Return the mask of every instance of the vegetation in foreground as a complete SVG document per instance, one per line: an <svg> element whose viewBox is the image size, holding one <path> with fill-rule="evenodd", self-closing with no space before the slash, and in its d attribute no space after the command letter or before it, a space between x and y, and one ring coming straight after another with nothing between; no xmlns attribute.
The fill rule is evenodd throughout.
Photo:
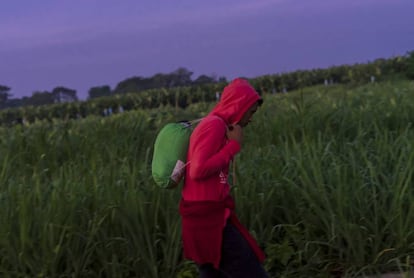
<svg viewBox="0 0 414 278"><path fill-rule="evenodd" d="M414 86L412 82L402 82L373 84L350 89L344 86L313 87L283 95L265 95L265 103L255 116L253 124L246 129L243 152L237 157L236 183L232 190L236 199L238 215L267 251L266 268L273 277L330 277L337 275L352 277L391 271L407 271L413 268L414 248L414 189L413 185L414 157L413 141L414 101ZM40 121L31 125L0 129L0 276L9 277L194 277L194 265L181 259L180 224L177 209L180 192L158 189L151 179L150 166L152 147L157 131L167 122L203 116L213 103L197 103L182 111L166 107L161 110L128 112L105 118L97 117L49 123Z"/></svg>

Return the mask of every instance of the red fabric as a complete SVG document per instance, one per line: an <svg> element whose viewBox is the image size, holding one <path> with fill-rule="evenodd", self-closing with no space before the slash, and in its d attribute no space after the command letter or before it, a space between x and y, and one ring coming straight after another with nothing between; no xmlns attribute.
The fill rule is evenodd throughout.
<svg viewBox="0 0 414 278"><path fill-rule="evenodd" d="M183 198L188 201L201 201L210 200L215 201L224 200L229 192L229 185L227 180L229 165L234 156L240 151L240 144L236 141L226 139L227 126L237 124L249 108L261 98L254 89L246 80L238 78L225 87L219 102L208 115L200 122L191 135L187 157L188 162L182 194Z"/></svg>
<svg viewBox="0 0 414 278"><path fill-rule="evenodd" d="M227 140L226 135L226 125L224 121L217 116L211 115L202 120L193 132L190 138L189 150L187 157L188 164L186 170L186 174L182 193L182 197L188 201L207 201L205 200L216 201L223 200L229 193L230 188L228 182L228 177L229 165L234 156L240 151L240 145L237 141L231 140Z"/></svg>
<svg viewBox="0 0 414 278"><path fill-rule="evenodd" d="M261 98L248 81L238 78L225 87L219 102L213 109L197 126L191 135L187 159L188 164L186 168L186 172L180 205L180 211L182 219L182 230L183 244L185 257L193 260L198 263L213 263L217 268L220 260L221 252L222 233L227 217L239 229L254 249L260 260L264 258L263 253L248 232L240 223L234 213L230 213L234 207L233 201L229 195L230 189L228 182L229 165L233 158L240 150L240 144L234 140L228 140L226 136L227 126L237 124L249 108Z"/></svg>
<svg viewBox="0 0 414 278"><path fill-rule="evenodd" d="M234 125L238 123L241 119L246 111L255 103L261 99L259 95L251 85L245 79L237 78L224 88L222 95L219 102L210 114L219 116L221 118L228 124Z"/></svg>
<svg viewBox="0 0 414 278"><path fill-rule="evenodd" d="M239 221L234 212L234 201L229 195L224 201L219 201L189 202L182 199L180 203L180 213L182 217L182 230L184 253L184 257L193 261L198 264L211 263L218 269L221 257L222 234L223 228L222 223L226 208L232 211L229 220L240 232L247 241L261 263L265 260L265 255L258 245L254 238L250 235L248 231Z"/></svg>

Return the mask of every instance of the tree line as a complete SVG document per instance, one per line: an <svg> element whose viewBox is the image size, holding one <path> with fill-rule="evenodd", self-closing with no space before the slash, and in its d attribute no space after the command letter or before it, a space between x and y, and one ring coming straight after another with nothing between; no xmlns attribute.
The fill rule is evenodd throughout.
<svg viewBox="0 0 414 278"><path fill-rule="evenodd" d="M88 92L88 99L93 99L107 96L124 94L134 92L134 93L152 89L163 88L171 88L187 86L196 86L206 84L221 82L226 82L226 78L222 77L210 76L203 74L199 76L194 80L192 78L193 72L183 67L181 67L170 73L158 73L150 77L144 77L136 76L128 78L119 82L113 90L109 85L104 85L91 87ZM24 106L36 106L78 101L77 92L76 90L60 86L56 87L51 91L34 91L30 97L12 98L12 94L10 94L11 88L8 86L0 84L0 109L5 108L12 108Z"/></svg>
<svg viewBox="0 0 414 278"><path fill-rule="evenodd" d="M62 86L56 87L50 92L46 91L34 91L31 97L26 96L21 98L9 98L13 95L9 93L11 88L6 86L0 85L0 108L12 108L31 105L35 106L52 104L57 103L69 102L73 102L78 100L76 90L68 88Z"/></svg>
<svg viewBox="0 0 414 278"><path fill-rule="evenodd" d="M227 83L225 78L217 78L213 76L201 76L195 80L191 79L192 72L183 67L169 74L157 74L150 78L134 77L123 80L112 90L107 86L92 87L89 91L89 99L85 101L77 101L76 91L59 86L50 92L35 92L27 106L11 109L13 105L0 110L0 125L12 125L24 119L28 122L40 120L66 119L84 117L91 115L106 115L105 111L118 111L154 108L167 105L179 108L184 108L193 103L217 100L216 92L220 92ZM363 64L343 65L323 69L301 70L285 73L261 76L249 79L253 86L263 94L272 93L281 93L305 87L317 85L346 84L361 84L369 82L379 82L395 78L414 79L414 50L403 56L399 56L387 59L378 59L373 62ZM0 84L0 102L7 104L13 103L13 99L7 99L9 87ZM47 103L43 103L40 99L47 96Z"/></svg>

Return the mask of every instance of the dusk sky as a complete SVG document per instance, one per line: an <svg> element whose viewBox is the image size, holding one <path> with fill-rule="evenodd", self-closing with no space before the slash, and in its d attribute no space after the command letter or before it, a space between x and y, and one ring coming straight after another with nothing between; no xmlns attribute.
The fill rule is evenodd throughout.
<svg viewBox="0 0 414 278"><path fill-rule="evenodd" d="M54 87L63 86L77 90L78 97L84 100L90 87L108 85L113 89L118 82L133 76L149 77L157 73L169 73L181 66L194 72L193 79L202 74L224 76L229 80L237 76L252 77L268 74L273 74L300 69L323 68L335 65L361 63L404 54L414 49L414 0L210 0L206 1L186 0L146 0L142 1L132 0L2 0L0 6L0 85L11 87L10 93L15 97L30 96L35 91L51 91Z"/></svg>

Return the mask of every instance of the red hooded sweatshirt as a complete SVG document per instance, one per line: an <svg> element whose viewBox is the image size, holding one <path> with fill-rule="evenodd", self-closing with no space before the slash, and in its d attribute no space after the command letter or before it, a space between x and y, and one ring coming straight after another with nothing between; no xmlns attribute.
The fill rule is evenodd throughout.
<svg viewBox="0 0 414 278"><path fill-rule="evenodd" d="M182 233L184 253L185 257L194 261L199 264L211 263L218 269L221 255L222 232L227 218L235 225L250 244L260 261L264 261L264 254L254 239L240 223L234 212L234 202L229 194L230 188L228 181L229 164L233 158L240 150L240 145L237 141L226 139L227 126L237 124L249 108L261 98L251 85L245 79L237 78L224 88L220 101L208 115L200 122L191 135L187 158L188 162L180 206L180 212L182 219Z"/></svg>

